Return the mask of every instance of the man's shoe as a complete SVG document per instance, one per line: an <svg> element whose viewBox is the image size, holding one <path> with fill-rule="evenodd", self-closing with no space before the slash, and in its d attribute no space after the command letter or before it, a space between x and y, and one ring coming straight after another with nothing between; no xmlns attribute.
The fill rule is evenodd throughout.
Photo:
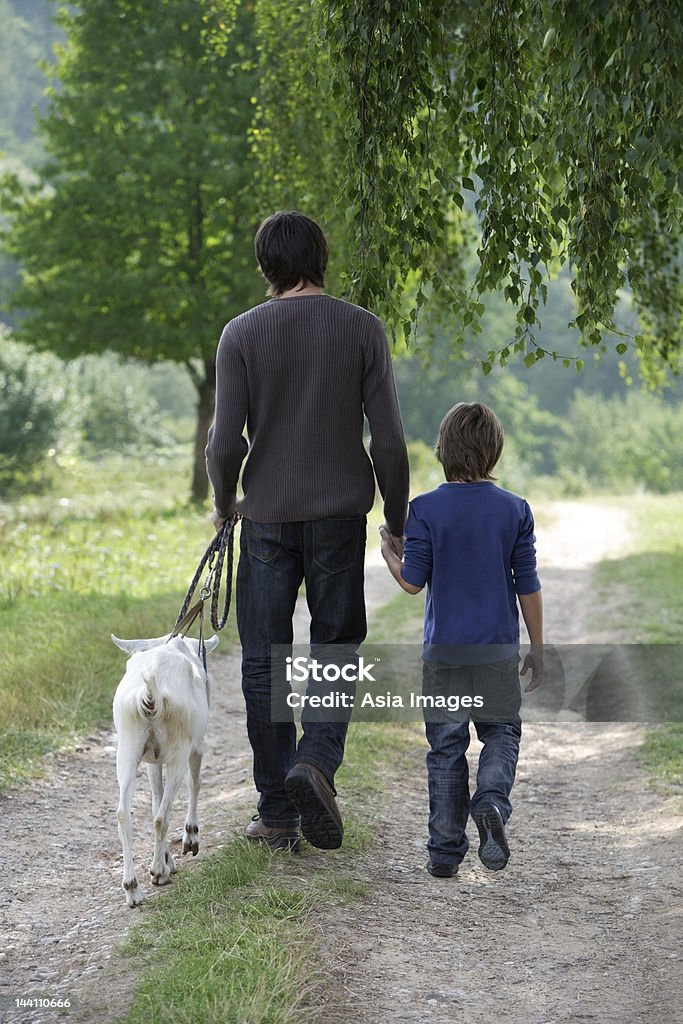
<svg viewBox="0 0 683 1024"><path fill-rule="evenodd" d="M452 878L457 874L459 865L451 865L443 863L437 863L427 862L427 872L434 877L441 878Z"/></svg>
<svg viewBox="0 0 683 1024"><path fill-rule="evenodd" d="M283 828L279 827L268 827L262 822L260 815L256 815L243 831L243 835L247 840L265 845L272 850L281 850L293 852L299 852L300 838L299 830L294 827Z"/></svg>
<svg viewBox="0 0 683 1024"><path fill-rule="evenodd" d="M478 808L474 815L474 820L479 832L480 842L478 854L481 861L488 870L502 870L507 864L509 857L509 848L507 844L503 820L499 810L494 804L484 804Z"/></svg>
<svg viewBox="0 0 683 1024"><path fill-rule="evenodd" d="M321 849L335 849L341 847L343 836L343 824L335 799L335 792L323 773L313 765L302 762L294 765L286 777L284 787L287 795L297 808L301 816L301 831L305 839L312 845Z"/></svg>

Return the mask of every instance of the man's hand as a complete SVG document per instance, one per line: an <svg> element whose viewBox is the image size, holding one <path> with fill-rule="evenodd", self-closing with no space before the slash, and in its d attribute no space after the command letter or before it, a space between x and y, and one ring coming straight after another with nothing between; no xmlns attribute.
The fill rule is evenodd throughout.
<svg viewBox="0 0 683 1024"><path fill-rule="evenodd" d="M521 675L526 675L530 670L531 674L531 681L524 687L524 692L531 692L540 686L543 680L544 671L543 652L542 647L536 648L532 645L531 650L526 654L521 671Z"/></svg>
<svg viewBox="0 0 683 1024"><path fill-rule="evenodd" d="M386 542L400 560L403 558L404 546L403 536L399 537L392 535L386 523L379 528L382 539L382 547Z"/></svg>
<svg viewBox="0 0 683 1024"><path fill-rule="evenodd" d="M423 587L416 587L402 579L401 573L402 567L403 541L390 533L386 525L382 525L379 529L381 537L381 552L391 574L402 589L407 593L414 595L420 593ZM400 545L401 554L399 555L396 549L397 545Z"/></svg>
<svg viewBox="0 0 683 1024"><path fill-rule="evenodd" d="M220 529L224 522L227 522L227 516L222 516L215 508L211 514L211 521L214 525L216 532Z"/></svg>

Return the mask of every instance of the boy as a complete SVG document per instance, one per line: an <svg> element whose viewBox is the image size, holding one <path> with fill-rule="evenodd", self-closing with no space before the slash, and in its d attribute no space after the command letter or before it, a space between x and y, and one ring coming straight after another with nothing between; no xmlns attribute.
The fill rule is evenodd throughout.
<svg viewBox="0 0 683 1024"><path fill-rule="evenodd" d="M504 868L510 856L504 826L512 811L509 798L515 775L521 733L519 677L519 629L517 599L532 643L521 673L532 672L526 693L540 686L543 673L542 601L536 567L534 521L526 500L493 484L492 471L501 456L504 438L502 425L493 411L482 403L459 403L449 410L441 422L435 453L443 468L447 482L411 501L406 528L403 560L398 556L385 527L381 527L382 553L393 576L406 593L417 594L427 585L423 654L423 693L460 695L446 706L459 707L460 711L425 712L426 735L430 745L427 761L430 805L428 870L433 876L446 878L454 876L469 847L465 829L471 812L480 836L479 858L490 871ZM479 708L471 713L483 748L480 755L476 790L470 802L466 753L469 743L469 709Z"/></svg>

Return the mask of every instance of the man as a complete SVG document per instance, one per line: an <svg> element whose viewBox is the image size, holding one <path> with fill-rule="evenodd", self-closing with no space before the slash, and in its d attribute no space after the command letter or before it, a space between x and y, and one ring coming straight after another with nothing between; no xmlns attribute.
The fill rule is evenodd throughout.
<svg viewBox="0 0 683 1024"><path fill-rule="evenodd" d="M408 462L386 336L380 320L368 311L322 292L329 251L320 226L299 212L276 212L261 224L255 238L256 256L271 299L235 318L224 329L217 352L216 411L206 450L208 474L213 485L217 527L236 509L242 517L241 548L236 587L237 622L242 649L242 683L246 704L248 733L254 755L254 782L260 794L257 817L244 829L246 838L276 849L298 849L300 831L313 846L332 849L342 845L343 825L335 800L334 775L342 761L348 720L333 721L302 715L303 734L297 746L294 720L276 721L272 716L271 646L293 643L292 617L300 585L305 579L312 646L341 644L355 651L365 638L364 565L366 514L373 506L375 475L383 498L386 529L400 555L408 495ZM364 414L371 432L370 458L363 444ZM243 498L236 504L236 488L244 456ZM249 441L241 436L246 422Z"/></svg>

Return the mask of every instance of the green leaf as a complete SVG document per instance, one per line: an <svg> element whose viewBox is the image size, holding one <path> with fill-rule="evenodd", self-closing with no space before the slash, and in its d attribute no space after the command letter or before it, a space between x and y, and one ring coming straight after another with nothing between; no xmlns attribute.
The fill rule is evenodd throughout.
<svg viewBox="0 0 683 1024"><path fill-rule="evenodd" d="M553 44L557 35L557 31L554 27L550 27L545 34L542 45L542 50L546 50L550 48Z"/></svg>

